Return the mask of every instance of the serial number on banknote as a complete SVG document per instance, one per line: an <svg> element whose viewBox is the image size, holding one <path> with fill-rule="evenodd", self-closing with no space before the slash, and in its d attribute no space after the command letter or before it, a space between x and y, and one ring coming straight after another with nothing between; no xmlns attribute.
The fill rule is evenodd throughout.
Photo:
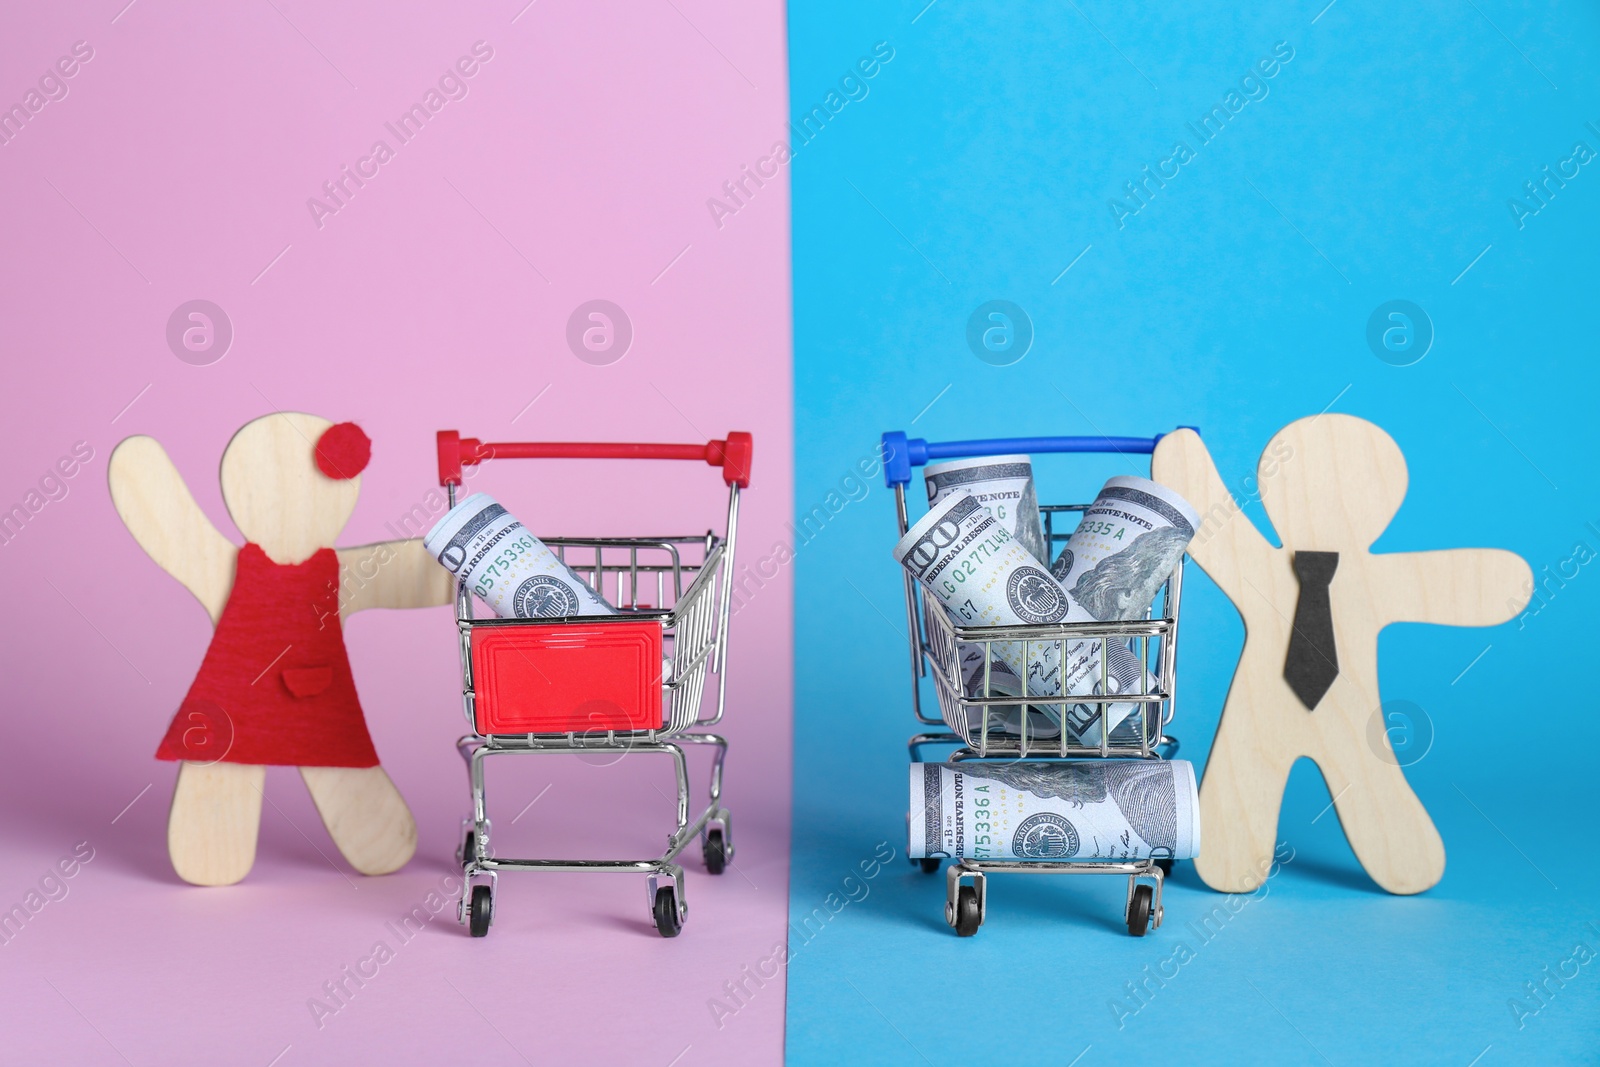
<svg viewBox="0 0 1600 1067"><path fill-rule="evenodd" d="M1099 535L1108 536L1115 540L1121 540L1127 527L1103 521L1086 519L1081 522L1076 532L1088 535Z"/></svg>
<svg viewBox="0 0 1600 1067"><path fill-rule="evenodd" d="M966 551L965 558L956 561L945 577L940 579L940 587L947 597L956 594L958 585L964 585L969 578L982 578L977 569L977 561L984 559L1014 539L1008 530L1001 528L996 530L982 541L972 545ZM975 616L975 607L970 599L956 609L970 622Z"/></svg>
<svg viewBox="0 0 1600 1067"><path fill-rule="evenodd" d="M975 798L973 803L976 810L973 814L972 830L974 835L972 841L974 858L991 858L998 854L993 848L994 827L991 822L990 798L986 795ZM985 784L974 788L973 793L985 794L989 793L989 786Z"/></svg>
<svg viewBox="0 0 1600 1067"><path fill-rule="evenodd" d="M486 597L488 591L496 584L495 579L507 572L519 557L534 549L534 543L530 535L524 534L509 543L479 573L479 580L474 589L474 594L481 598Z"/></svg>

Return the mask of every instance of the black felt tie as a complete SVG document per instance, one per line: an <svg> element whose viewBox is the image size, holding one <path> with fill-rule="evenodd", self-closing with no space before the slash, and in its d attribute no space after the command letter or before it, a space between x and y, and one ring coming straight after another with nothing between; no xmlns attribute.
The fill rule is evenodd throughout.
<svg viewBox="0 0 1600 1067"><path fill-rule="evenodd" d="M1293 555L1293 567L1300 586L1284 671L1285 680L1308 710L1314 709L1326 693L1339 673L1329 591L1330 583L1338 564L1338 552L1300 551Z"/></svg>

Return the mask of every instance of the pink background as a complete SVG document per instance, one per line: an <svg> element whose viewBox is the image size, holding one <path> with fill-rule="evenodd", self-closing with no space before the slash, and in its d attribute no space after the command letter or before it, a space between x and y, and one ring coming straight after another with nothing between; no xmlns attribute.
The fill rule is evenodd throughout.
<svg viewBox="0 0 1600 1067"><path fill-rule="evenodd" d="M761 591L733 623L727 789L740 855L718 880L688 857L689 923L675 942L652 932L642 877L507 874L491 936L473 942L446 911L403 946L390 927L449 872L467 785L452 741L461 732L455 640L447 609L358 614L346 634L379 755L419 819L419 855L403 872L373 880L352 873L332 846L293 770L270 770L256 867L239 887L200 890L178 882L165 856L164 824L175 768L151 755L210 638L205 612L137 548L109 505L105 461L122 437L147 432L165 444L206 513L235 540L217 488L217 463L234 428L277 407L360 422L376 445L343 545L374 541L433 486L432 431L447 427L487 439L701 440L741 428L756 433L755 475L740 535L746 561L770 551L791 502L787 174L717 230L705 202L781 136L787 108L782 5L685 0L327 5L281 0L235 6L115 1L33 6L0 37L0 104L16 102L80 39L95 55L0 153L0 313L7 349L0 510L21 502L55 460L86 440L94 459L0 551L0 588L13 611L1 645L8 722L0 750L0 909L20 902L53 862L88 840L95 858L0 951L0 1022L8 1062L282 1064L399 1061L564 1062L773 1062L782 1054L782 977L718 1029L706 1002L784 939L788 844L791 598L787 573ZM655 853L670 826L670 767L658 757L636 756L604 769L546 757L491 765L490 792L502 854ZM500 464L478 480L540 533L680 533L721 524L722 482L704 465ZM480 39L495 52L452 101L319 230L305 202L389 133L384 129ZM564 343L568 314L595 297L621 304L635 327L631 351L610 367L581 363ZM236 330L230 351L209 367L184 364L166 347L166 319L179 304L200 297L222 306ZM306 1002L382 939L396 956L319 1029ZM551 786L513 827L510 816Z"/></svg>

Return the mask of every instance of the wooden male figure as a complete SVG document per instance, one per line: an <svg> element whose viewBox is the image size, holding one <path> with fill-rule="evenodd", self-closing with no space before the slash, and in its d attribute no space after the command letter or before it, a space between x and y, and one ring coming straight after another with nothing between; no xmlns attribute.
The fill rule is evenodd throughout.
<svg viewBox="0 0 1600 1067"><path fill-rule="evenodd" d="M1525 607L1532 584L1530 567L1516 554L1492 548L1373 554L1369 550L1397 512L1407 487L1406 461L1395 442L1379 427L1351 415L1326 414L1293 422L1272 438L1258 468L1260 499L1284 547L1274 549L1233 501L1199 436L1185 429L1163 437L1152 459L1153 478L1189 499L1203 519L1189 553L1232 601L1244 619L1246 638L1201 785L1200 800L1205 842L1195 868L1207 885L1225 892L1257 889L1272 861L1281 801L1290 767L1300 755L1314 759L1325 777L1342 827L1359 861L1378 885L1397 895L1422 892L1438 882L1446 864L1443 844L1423 805L1408 785L1381 721L1377 663L1378 631L1400 621L1479 626L1503 623Z"/></svg>

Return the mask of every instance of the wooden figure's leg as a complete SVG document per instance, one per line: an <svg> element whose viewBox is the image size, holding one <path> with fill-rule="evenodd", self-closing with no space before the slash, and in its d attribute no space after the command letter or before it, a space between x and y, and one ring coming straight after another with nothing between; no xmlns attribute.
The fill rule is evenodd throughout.
<svg viewBox="0 0 1600 1067"><path fill-rule="evenodd" d="M1200 787L1201 849L1194 861L1196 872L1208 886L1224 893L1254 892L1266 878L1273 861L1280 809L1289 771L1298 753L1283 741L1282 732L1256 727L1250 707L1231 698L1224 711Z"/></svg>
<svg viewBox="0 0 1600 1067"><path fill-rule="evenodd" d="M408 806L381 766L362 768L304 766L299 769L323 821L339 850L358 872L368 875L380 875L394 872L410 860L415 853L417 841L416 825Z"/></svg>
<svg viewBox="0 0 1600 1067"><path fill-rule="evenodd" d="M1392 756L1377 758L1354 727L1341 731L1337 743L1330 737L1324 752L1317 757L1331 793L1336 797L1335 808L1344 832L1359 862L1378 885L1393 894L1415 894L1429 889L1441 879L1446 864L1443 842L1426 810ZM1382 748L1389 750L1386 738Z"/></svg>
<svg viewBox="0 0 1600 1067"><path fill-rule="evenodd" d="M176 874L189 883L209 886L230 885L242 880L254 864L259 829L266 767L222 762L209 764L182 762L180 766L169 815L168 832L169 855Z"/></svg>

